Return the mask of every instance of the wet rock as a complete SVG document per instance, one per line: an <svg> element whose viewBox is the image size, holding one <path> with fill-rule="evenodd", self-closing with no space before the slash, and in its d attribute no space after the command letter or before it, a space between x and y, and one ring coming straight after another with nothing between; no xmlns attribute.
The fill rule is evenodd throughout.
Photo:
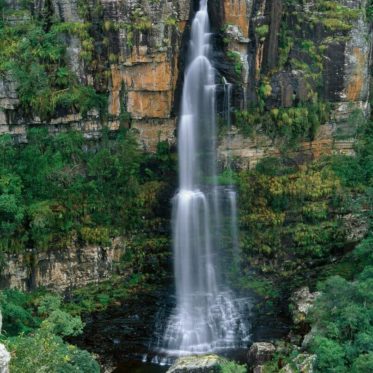
<svg viewBox="0 0 373 373"><path fill-rule="evenodd" d="M280 373L313 373L314 369L313 368L316 358L316 355L302 354L301 354L294 358L292 362L294 364L288 364L283 368L280 371Z"/></svg>
<svg viewBox="0 0 373 373"><path fill-rule="evenodd" d="M265 342L255 342L250 348L248 354L248 363L252 366L256 366L261 365L271 360L276 350L275 346L273 344Z"/></svg>
<svg viewBox="0 0 373 373"><path fill-rule="evenodd" d="M211 373L220 372L220 365L225 360L216 355L205 355L203 356L190 356L179 358L176 362L166 373Z"/></svg>
<svg viewBox="0 0 373 373"><path fill-rule="evenodd" d="M294 293L291 298L292 307L292 311L293 321L295 325L299 325L305 322L307 316L309 312L315 301L320 294L319 292L311 293L308 287L303 287Z"/></svg>
<svg viewBox="0 0 373 373"><path fill-rule="evenodd" d="M10 354L7 350L5 346L2 344L0 344L0 373L9 373L9 370Z"/></svg>
<svg viewBox="0 0 373 373"><path fill-rule="evenodd" d="M251 10L251 6L250 2L241 0L234 1L228 0L223 0L224 10L224 18L225 24L235 25L240 31L243 37L248 38L250 16Z"/></svg>
<svg viewBox="0 0 373 373"><path fill-rule="evenodd" d="M264 373L264 366L260 365L258 366L257 366L253 369L253 373Z"/></svg>
<svg viewBox="0 0 373 373"><path fill-rule="evenodd" d="M288 335L288 338L291 344L298 346L301 345L302 341L302 336L298 334L297 334L292 330L291 330Z"/></svg>
<svg viewBox="0 0 373 373"><path fill-rule="evenodd" d="M304 336L302 343L302 349L306 349L310 344L314 337L318 334L316 325L315 327L314 325L309 332Z"/></svg>
<svg viewBox="0 0 373 373"><path fill-rule="evenodd" d="M306 80L302 71L298 70L293 70L288 72L282 71L278 73L273 76L270 83L272 88L272 92L270 97L268 98L267 103L268 108L277 107L289 107L294 106L294 102L305 101L310 92L311 86Z"/></svg>

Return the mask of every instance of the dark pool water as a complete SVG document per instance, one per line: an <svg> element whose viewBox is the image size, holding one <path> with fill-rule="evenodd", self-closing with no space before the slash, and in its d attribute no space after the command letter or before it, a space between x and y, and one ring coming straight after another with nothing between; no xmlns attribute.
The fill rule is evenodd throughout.
<svg viewBox="0 0 373 373"><path fill-rule="evenodd" d="M167 371L168 367L166 366L162 366L154 364L144 363L140 361L127 361L129 362L124 362L120 364L114 372L115 373L163 373Z"/></svg>
<svg viewBox="0 0 373 373"><path fill-rule="evenodd" d="M73 339L70 341L81 347L100 356L101 364L116 367L115 373L162 373L167 371L168 367L150 363L158 355L154 350L157 338L161 338L163 326L174 306L175 302L172 289L166 287L153 292L138 294L118 306L111 308L106 311L89 315L83 319L86 324L83 335ZM252 342L259 341L272 341L288 335L289 325L287 318L263 314L259 312L255 315L251 315L252 323ZM248 345L244 348L227 351L220 354L245 364Z"/></svg>

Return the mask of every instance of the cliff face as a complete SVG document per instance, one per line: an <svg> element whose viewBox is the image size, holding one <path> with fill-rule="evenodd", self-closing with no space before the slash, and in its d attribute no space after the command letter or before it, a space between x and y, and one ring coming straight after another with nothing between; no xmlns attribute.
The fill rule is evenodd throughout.
<svg viewBox="0 0 373 373"><path fill-rule="evenodd" d="M67 128L82 130L88 138L96 137L104 122L111 130L117 130L123 121L128 126L131 119L131 127L137 129L145 149L153 149L159 140L169 139L174 142L175 118L172 114L176 87L179 74L178 69L182 36L191 12L191 1L120 1L116 0L104 1L45 0L35 2L30 9L25 10L21 6L22 1L8 1L7 10L23 9L22 17L10 13L8 20L20 24L25 21L24 17L51 19L53 23L63 25L64 31L60 35L64 40L69 69L74 72L80 84L93 86L97 92L107 95L107 112L104 120L95 110L89 111L84 119L79 113L69 112L57 113L46 121L51 131L58 131ZM25 141L27 125L40 125L43 121L35 114L26 118L20 104L17 81L10 74L5 74L0 81L0 133L9 133L17 137L19 141Z"/></svg>
<svg viewBox="0 0 373 373"><path fill-rule="evenodd" d="M25 142L27 129L31 126L46 126L51 133L73 129L82 131L86 139L96 139L104 126L115 132L122 126L134 128L144 149L152 151L160 140L175 142L178 107L190 21L199 1L180 0L37 0L25 8L21 0L5 0L3 22L9 28L19 25L27 27L32 23L39 22L44 36L37 36L35 43L47 35L65 46L64 56L56 58L50 53L48 63L36 47L33 56L54 80L43 98L48 101L58 101L46 115L33 110L39 104L25 94L24 79L8 68L10 60L18 61L11 51L3 52L0 61L0 134L10 134L20 143ZM255 107L260 118L249 136L243 134L238 125L230 129L231 137L222 137L219 149L222 162L233 155L241 167L249 167L265 156L279 154L283 144L281 138L271 137L263 129L268 118L277 118L278 110L287 110L284 115L293 115L292 109L304 104L314 106L321 102L329 107L327 118L319 119L319 124L312 135L301 137L294 152L297 156L312 158L331 152L351 153L359 120L370 113L369 97L372 39L371 23L366 16L366 0L345 0L337 2L324 2L320 0L307 0L296 2L281 0L209 0L212 25L215 33L214 44L215 65L219 73L234 85L233 102L235 109L242 111ZM9 264L2 276L2 285L27 289L43 284L61 290L106 278L113 269L113 263L118 255L118 250L95 247L74 248L61 252L32 255L32 265L25 256L6 258ZM104 98L104 105L83 105L86 86ZM60 98L70 83L60 83L66 74L71 74L76 89L71 96ZM292 121L276 120L276 127L292 126ZM6 38L1 46L11 45ZM25 48L22 44L19 50L23 53ZM35 79L33 85L40 83Z"/></svg>
<svg viewBox="0 0 373 373"><path fill-rule="evenodd" d="M47 122L51 131L73 128L83 131L87 138L97 137L103 124L115 131L123 124L137 129L144 149L153 150L159 140L175 141L175 134L178 100L178 89L182 81L183 60L188 32L188 23L198 2L185 1L115 0L70 0L35 0L32 6L22 13L10 13L5 18L8 22L21 23L29 17L47 19L52 23L65 25L59 37L64 39L68 66L82 85L92 86L107 97L107 113L104 119L94 108L83 116L75 110L60 110L45 121L36 114L25 116L20 104L18 81L10 74L3 73L0 82L0 133L9 133L24 142L27 126ZM335 147L343 151L350 151L355 128L347 122L350 115L356 108L369 112L369 71L371 63L371 27L365 16L366 0L345 1L326 6L321 0L299 2L295 5L284 0L220 0L210 3L212 23L219 38L216 47L216 65L221 74L235 85L235 107L242 109L258 101L258 91L263 81L268 88L265 104L268 110L277 107L290 107L301 101L308 100L315 91L332 105L331 119L322 127L312 143L303 144L315 154ZM245 158L261 156L262 152L275 152L267 138L254 141L235 136L234 154ZM22 1L7 0L7 8L20 10ZM226 146L223 141L221 149L223 153Z"/></svg>
<svg viewBox="0 0 373 373"><path fill-rule="evenodd" d="M307 157L316 157L326 153L337 152L347 154L353 153L353 145L360 114L368 118L370 111L369 99L370 73L372 58L372 28L365 11L368 3L364 0L358 0L326 3L318 0L293 3L288 1L256 0L249 2L248 45L241 54L242 60L247 52L247 68L243 68L241 80L247 91L245 104L254 105L262 104L268 112L282 108L298 107L301 102L326 102L330 107L329 118L323 121L310 141L299 141L297 152ZM232 155L238 157L242 166L254 165L258 160L267 155L278 155L281 142L265 136L259 129L254 136L246 137L233 131L230 145L224 138L220 148L223 159L228 155L227 147L231 147ZM235 7L236 2L230 2L231 9Z"/></svg>
<svg viewBox="0 0 373 373"><path fill-rule="evenodd" d="M109 278L116 272L116 265L125 251L121 240L118 239L113 241L111 247L102 247L97 245L93 245L81 247L69 247L62 250L57 250L41 253L35 253L31 252L26 255L7 255L4 259L7 264L1 273L0 282L0 288L14 288L26 291L34 290L39 287L44 287L58 292L62 292L76 288L83 287L91 283L96 283Z"/></svg>

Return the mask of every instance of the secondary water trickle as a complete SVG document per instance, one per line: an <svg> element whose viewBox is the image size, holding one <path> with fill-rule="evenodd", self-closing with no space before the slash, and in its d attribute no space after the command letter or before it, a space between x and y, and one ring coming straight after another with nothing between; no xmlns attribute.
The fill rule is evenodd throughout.
<svg viewBox="0 0 373 373"><path fill-rule="evenodd" d="M173 199L173 221L174 267L176 282L176 295L177 305L168 322L162 343L162 350L170 355L180 355L211 352L221 349L237 347L238 344L248 338L249 332L246 324L241 318L246 301L234 299L231 291L224 286L219 269L219 256L224 242L230 242L232 252L237 249L236 193L230 188L217 188L216 149L216 75L210 59L211 47L211 36L208 13L207 0L201 0L199 9L192 23L191 38L182 98L182 108L179 126L179 191ZM229 211L228 215L221 212L225 200ZM226 219L230 220L227 226ZM231 236L226 240L227 235Z"/></svg>

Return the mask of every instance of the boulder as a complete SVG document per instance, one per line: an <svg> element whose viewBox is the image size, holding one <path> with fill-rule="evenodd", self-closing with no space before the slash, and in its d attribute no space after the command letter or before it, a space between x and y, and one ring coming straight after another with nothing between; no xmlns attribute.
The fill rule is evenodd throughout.
<svg viewBox="0 0 373 373"><path fill-rule="evenodd" d="M273 344L265 342L257 342L253 344L249 350L248 355L248 362L251 366L255 366L258 368L257 366L261 365L271 360L273 357L276 350L275 346Z"/></svg>
<svg viewBox="0 0 373 373"><path fill-rule="evenodd" d="M11 358L10 354L7 350L5 346L2 344L0 344L0 373L9 373L9 363Z"/></svg>
<svg viewBox="0 0 373 373"><path fill-rule="evenodd" d="M220 365L226 360L216 355L203 355L201 356L188 356L179 358L171 368L166 372L169 373L216 373L220 372Z"/></svg>
<svg viewBox="0 0 373 373"><path fill-rule="evenodd" d="M283 368L280 371L280 373L313 373L314 369L313 368L316 358L316 355L302 354L301 354L292 360L293 364L288 364Z"/></svg>
<svg viewBox="0 0 373 373"><path fill-rule="evenodd" d="M293 321L295 325L298 325L304 323L309 312L315 301L320 294L319 292L311 293L308 287L303 287L294 293L291 298L291 302Z"/></svg>

